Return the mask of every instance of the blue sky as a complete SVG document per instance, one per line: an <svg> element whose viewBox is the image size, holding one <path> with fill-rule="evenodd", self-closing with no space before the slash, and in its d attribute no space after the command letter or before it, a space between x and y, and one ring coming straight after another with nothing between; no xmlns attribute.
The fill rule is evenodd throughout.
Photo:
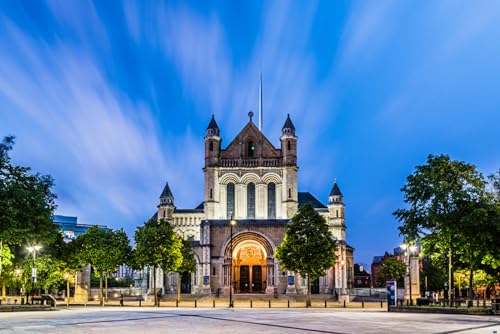
<svg viewBox="0 0 500 334"><path fill-rule="evenodd" d="M257 111L260 68L263 76L264 114L264 133L277 146L281 128L289 112L299 135L299 191L309 191L325 203L335 177L338 181L347 205L348 242L355 248L355 260L368 265L373 257L397 246L401 240L392 212L403 205L400 189L416 164L424 163L427 155L445 153L477 165L487 175L500 168L500 64L500 3L493 1L225 1L169 2L151 1L60 1L4 1L0 3L0 136L12 134L18 137L13 156L16 163L32 166L35 171L51 174L56 180L58 214L77 215L81 223L106 224L113 228L124 227L129 234L154 213L164 182L168 180L180 208L192 208L202 201L203 136L211 114L215 114L226 146L246 123L248 110Z"/></svg>

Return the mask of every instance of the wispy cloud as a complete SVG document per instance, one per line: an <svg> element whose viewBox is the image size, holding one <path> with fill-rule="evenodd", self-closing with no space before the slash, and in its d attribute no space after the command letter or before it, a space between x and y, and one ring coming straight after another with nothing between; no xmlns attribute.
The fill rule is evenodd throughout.
<svg viewBox="0 0 500 334"><path fill-rule="evenodd" d="M28 136L31 143L43 151L38 153L45 160L51 160L56 179L61 175L61 180L68 181L67 185L59 183L58 187L62 193L72 193L69 197L80 204L67 203L80 217L92 216L93 208L87 206L90 201L102 212L93 212L93 217L107 218L104 207L130 218L142 216L148 211L153 212L157 196L160 191L165 174L177 174L179 165L173 163L175 157L180 155L178 147L185 147L199 154L193 147L193 137L189 133L165 144L160 142L158 130L146 104L132 100L116 91L106 78L100 66L88 52L60 43L49 45L20 31L14 23L4 20L3 26L8 32L10 48L3 48L0 52L0 96L16 107L12 112L23 113L31 123L24 125L30 130L22 136ZM188 182L190 178L180 176L179 180ZM181 167L189 170L188 163L181 163ZM63 200L62 211L69 213ZM108 222L113 226L120 226L120 222ZM168 160L164 157L168 152L172 154Z"/></svg>

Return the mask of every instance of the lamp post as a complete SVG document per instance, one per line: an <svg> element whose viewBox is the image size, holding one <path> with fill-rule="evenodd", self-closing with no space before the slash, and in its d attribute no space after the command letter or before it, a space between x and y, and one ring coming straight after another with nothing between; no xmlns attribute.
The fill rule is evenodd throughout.
<svg viewBox="0 0 500 334"><path fill-rule="evenodd" d="M67 272L64 275L65 280L66 278L67 284L67 308L69 308L70 291L70 287L69 282L70 274L71 273Z"/></svg>
<svg viewBox="0 0 500 334"><path fill-rule="evenodd" d="M408 270L409 290L409 296L410 306L414 305L413 304L412 293L412 288L411 269L411 256L416 252L417 248L414 244L409 246L406 244L402 244L401 247L404 251L405 249L407 251L405 252L408 257Z"/></svg>
<svg viewBox="0 0 500 334"><path fill-rule="evenodd" d="M36 245L32 246L28 246L27 249L31 254L32 252L33 258L32 277L32 282L35 283L36 283L36 276L37 276L35 264L36 258L36 252L40 250L42 247L39 245Z"/></svg>
<svg viewBox="0 0 500 334"><path fill-rule="evenodd" d="M232 261L233 249L233 228L236 224L236 220L234 219L232 214L231 213L230 226L230 281L229 302L229 307L232 308L233 306L232 296L233 282L232 283L233 277L233 265Z"/></svg>

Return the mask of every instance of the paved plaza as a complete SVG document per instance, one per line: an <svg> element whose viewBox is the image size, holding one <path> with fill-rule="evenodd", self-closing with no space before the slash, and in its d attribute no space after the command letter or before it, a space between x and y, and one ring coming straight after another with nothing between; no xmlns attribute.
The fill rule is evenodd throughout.
<svg viewBox="0 0 500 334"><path fill-rule="evenodd" d="M477 334L500 333L500 318L496 316L477 316L430 314L389 313L383 311L338 309L333 310L307 309L196 309L154 308L80 307L48 312L25 312L0 314L0 333L68 333L72 334L83 333L112 333L116 334L133 333L265 333L357 333L472 333Z"/></svg>

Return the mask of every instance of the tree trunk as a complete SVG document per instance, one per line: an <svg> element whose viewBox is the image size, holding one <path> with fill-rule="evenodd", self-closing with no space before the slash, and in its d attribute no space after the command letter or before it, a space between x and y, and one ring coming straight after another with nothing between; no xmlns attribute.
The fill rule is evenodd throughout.
<svg viewBox="0 0 500 334"><path fill-rule="evenodd" d="M468 298L472 300L474 298L473 289L473 278L474 272L472 269L470 270L469 281Z"/></svg>
<svg viewBox="0 0 500 334"><path fill-rule="evenodd" d="M156 267L153 267L153 288L154 302L154 306L157 306L158 304L158 298L156 292Z"/></svg>
<svg viewBox="0 0 500 334"><path fill-rule="evenodd" d="M2 280L2 300L5 301L6 299L6 285L5 280ZM12 289L11 290L12 292Z"/></svg>
<svg viewBox="0 0 500 334"><path fill-rule="evenodd" d="M103 283L102 279L103 273L100 273L99 280L100 299L100 305L103 306L104 306L103 293Z"/></svg>
<svg viewBox="0 0 500 334"><path fill-rule="evenodd" d="M106 274L105 277L105 300L107 304L108 302L108 297L109 293L108 288L108 274Z"/></svg>
<svg viewBox="0 0 500 334"><path fill-rule="evenodd" d="M178 304L180 303L181 299L181 273L178 273L177 291L177 300Z"/></svg>
<svg viewBox="0 0 500 334"><path fill-rule="evenodd" d="M308 274L307 277L307 284L308 288L307 293L307 307L310 307L311 305L311 285L310 274Z"/></svg>
<svg viewBox="0 0 500 334"><path fill-rule="evenodd" d="M451 306L452 306L452 300L454 288L453 283L453 272L452 259L452 255L451 248L449 249L448 264L448 305Z"/></svg>

